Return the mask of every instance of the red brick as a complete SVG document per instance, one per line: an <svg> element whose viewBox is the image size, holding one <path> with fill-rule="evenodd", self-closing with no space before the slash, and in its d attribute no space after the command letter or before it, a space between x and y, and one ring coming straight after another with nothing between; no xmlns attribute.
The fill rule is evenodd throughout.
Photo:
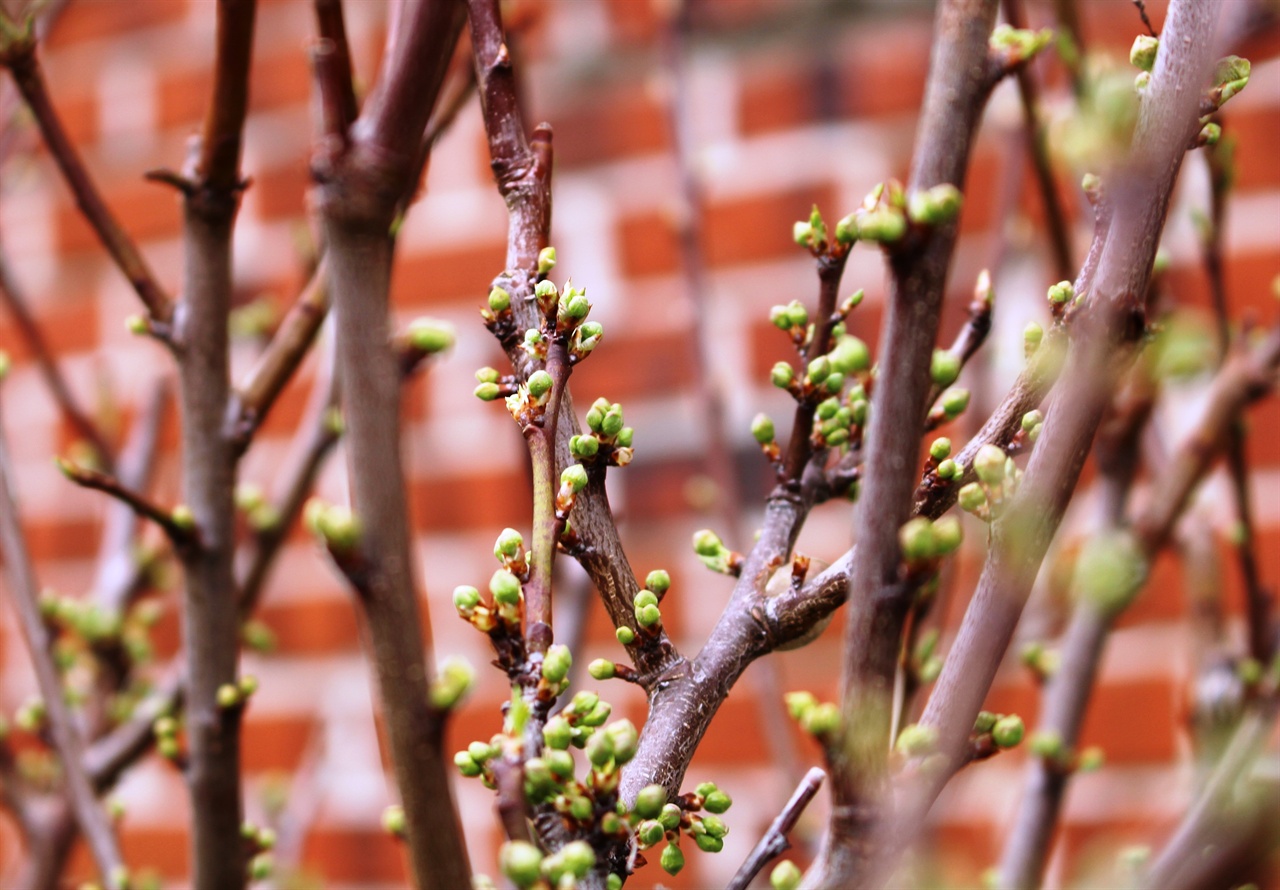
<svg viewBox="0 0 1280 890"><path fill-rule="evenodd" d="M460 529L499 529L505 526L517 526L528 521L532 507L526 471L521 468L504 469L484 464L481 456L481 472L471 475L418 481L410 485L411 507L415 528L421 531L456 531Z"/></svg>
<svg viewBox="0 0 1280 890"><path fill-rule="evenodd" d="M473 304L478 311L483 306L492 281L505 267L505 243L493 242L477 246L417 253L401 257L394 266L392 281L392 302L399 308L437 306L448 304Z"/></svg>
<svg viewBox="0 0 1280 890"><path fill-rule="evenodd" d="M1246 107L1238 110L1229 105L1224 113L1224 138L1235 141L1236 188L1242 192L1255 189L1272 189L1280 187L1280 164L1275 163L1274 146L1280 142L1280 118L1274 108Z"/></svg>
<svg viewBox="0 0 1280 890"><path fill-rule="evenodd" d="M818 117L817 92L820 88L815 71L805 67L798 67L794 61L780 65L762 72L755 70L746 73L739 97L739 127L744 137L785 130L809 123Z"/></svg>
<svg viewBox="0 0 1280 890"><path fill-rule="evenodd" d="M276 635L278 650L281 654L304 656L324 655L355 650L359 645L358 620L354 604L350 599L325 597L321 599L292 600L286 603L267 602L261 609L258 617L271 628Z"/></svg>
<svg viewBox="0 0 1280 890"><path fill-rule="evenodd" d="M82 298L71 300L55 300L33 302L32 307L37 313L36 323L51 354L56 357L95 349L99 343L98 304L91 299ZM33 359L33 354L6 310L0 318L0 342L15 363L21 365Z"/></svg>
<svg viewBox="0 0 1280 890"><path fill-rule="evenodd" d="M293 219L304 216L307 207L306 198L312 183L309 163L301 157L296 161L267 171L253 170L253 180L245 200L253 205L263 220Z"/></svg>
<svg viewBox="0 0 1280 890"><path fill-rule="evenodd" d="M667 333L609 336L612 328L606 328L606 337L592 359L577 366L574 371L571 385L576 401L581 403L584 411L596 398L603 397L622 404L625 410L630 399L673 393L689 388L693 384L694 371L687 338L678 334ZM640 429L637 439L644 434Z"/></svg>
<svg viewBox="0 0 1280 890"><path fill-rule="evenodd" d="M158 126L163 129L199 125L207 109L211 94L211 83L208 71L200 68L166 72L158 84L157 119Z"/></svg>
<svg viewBox="0 0 1280 890"><path fill-rule="evenodd" d="M181 215L178 201L172 189L139 179L114 183L105 189L105 201L127 234L138 241L176 236L181 230ZM100 239L73 204L58 208L55 218L57 249L66 253L102 248Z"/></svg>
<svg viewBox="0 0 1280 890"><path fill-rule="evenodd" d="M1246 416L1248 433L1246 443L1249 466L1254 468L1267 467L1280 467L1280 398L1272 395L1249 409Z"/></svg>
<svg viewBox="0 0 1280 890"><path fill-rule="evenodd" d="M73 519L51 520L27 520L23 525L31 557L35 562L92 558L97 554L98 537L101 527L98 521L83 519Z"/></svg>
<svg viewBox="0 0 1280 890"><path fill-rule="evenodd" d="M704 253L708 264L715 267L801 256L792 238L793 222L809 217L812 208L816 203L828 218L835 219L838 212L835 189L827 184L733 199L712 204L706 211Z"/></svg>
<svg viewBox="0 0 1280 890"><path fill-rule="evenodd" d="M847 62L841 70L843 113L856 117L872 117L898 113L917 113L922 105L931 43L931 30L922 23L897 25L871 30L859 37L856 47L846 52Z"/></svg>
<svg viewBox="0 0 1280 890"><path fill-rule="evenodd" d="M124 34L184 19L188 12L188 4L183 0L134 0L128 3L94 2L72 4L58 19L46 42L50 49L65 47L78 42Z"/></svg>
<svg viewBox="0 0 1280 890"><path fill-rule="evenodd" d="M591 163L609 162L667 150L671 144L666 110L643 81L637 80L611 86L607 92L601 90L583 98L574 107L550 111L545 115L553 124L556 163L567 167L576 167Z"/></svg>
<svg viewBox="0 0 1280 890"><path fill-rule="evenodd" d="M611 0L606 6L615 36L622 43L642 43L654 40L661 32L663 24L658 8L659 4L651 0Z"/></svg>
<svg viewBox="0 0 1280 890"><path fill-rule="evenodd" d="M311 95L312 77L310 64L303 39L299 39L292 46L286 46L285 51L268 56L255 56L250 71L250 111L254 112L307 102Z"/></svg>
<svg viewBox="0 0 1280 890"><path fill-rule="evenodd" d="M378 826L370 826L367 830L323 828L309 832L304 845L303 858L304 865L319 872L328 882L390 882L403 886L407 880L405 857L402 844Z"/></svg>
<svg viewBox="0 0 1280 890"><path fill-rule="evenodd" d="M1178 698L1170 679L1160 678L1109 681L1104 677L1091 702L1087 712L1081 737L1081 746L1098 745L1102 747L1109 762L1120 763L1168 762L1173 759L1177 751L1176 735L1179 722Z"/></svg>
<svg viewBox="0 0 1280 890"><path fill-rule="evenodd" d="M680 249L677 234L669 217L659 212L650 212L626 218L619 221L617 232L620 265L624 275L630 278L656 274L669 274L678 271L681 265Z"/></svg>
<svg viewBox="0 0 1280 890"><path fill-rule="evenodd" d="M277 716L257 717L250 706L243 726L241 747L243 769L247 772L282 771L291 772L296 770L308 745L317 729L315 721L305 716Z"/></svg>

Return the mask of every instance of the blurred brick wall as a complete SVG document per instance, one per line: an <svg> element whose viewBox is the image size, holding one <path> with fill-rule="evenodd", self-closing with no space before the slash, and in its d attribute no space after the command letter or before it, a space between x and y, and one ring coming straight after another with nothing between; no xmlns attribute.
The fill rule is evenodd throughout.
<svg viewBox="0 0 1280 890"><path fill-rule="evenodd" d="M586 285L608 336L571 382L579 406L603 395L622 402L636 431L636 463L611 475L611 492L636 569L669 568L675 583L664 615L684 650L695 652L728 596L729 582L702 570L687 548L692 530L717 521L707 498L703 412L694 397L690 306L673 224L681 204L658 43L662 25L650 0L543 0L519 50L531 117L552 122L556 146L554 243L562 260L555 274ZM789 348L767 321L768 306L816 293L809 261L790 242L790 226L817 201L830 220L847 213L878 180L906 176L930 47L930 7L922 2L872 7L777 0L701 0L687 75L697 164L707 195L703 252L710 276L706 322L715 339L714 380L725 389L727 424L750 529L769 478L746 428L756 410L790 416L766 372ZM482 122L473 103L437 147L426 189L401 234L393 297L400 320L431 313L458 326L454 353L408 387L406 445L418 548L439 656L459 652L483 668L489 657L483 638L457 621L448 599L453 586L489 577L493 536L504 526L529 527L525 448L504 410L471 397L473 369L501 358L476 313L504 254L505 210L490 181ZM284 551L261 612L280 640L276 654L244 658L263 683L244 726L249 815L261 819L263 797L303 764L295 792L313 803L303 868L335 888L400 884L402 857L377 826L390 792L381 767L354 604L303 534L295 534ZM55 100L95 177L167 286L179 283L179 209L171 193L140 178L146 169L179 165L208 97L214 6L204 0L72 0L43 55ZM1111 644L1084 736L1107 750L1108 767L1074 783L1065 823L1073 877L1088 865L1090 845L1150 841L1188 796L1184 705L1189 659L1178 565L1169 557ZM85 400L107 385L128 421L167 364L163 351L124 332L136 301L78 214L50 161L37 150L8 163L2 179L0 238L57 354ZM236 236L238 298L266 297L283 311L304 281L296 243L305 226L311 86L305 50L314 28L304 0L263 0L260 10L244 168L251 177ZM967 372L977 411L995 401L1020 364L1022 325L1043 315L1043 289L1052 282L1040 230L1040 206L1024 161L1017 98L1007 84L992 99L974 157L942 339L958 327L976 271L1000 257L996 329L981 361ZM692 855L674 887L722 886L819 750L778 720L776 694L796 687L834 696L839 670L839 620L816 644L752 669L722 710L690 770L690 783L713 778L736 797L724 853ZM17 452L28 533L46 585L74 594L89 585L102 510L101 496L73 489L48 459L71 444L8 317L0 317L0 343L17 361L5 389L4 420ZM1271 314L1270 280L1280 271L1280 66L1255 63L1254 80L1224 116L1239 140L1239 193L1231 206L1227 279L1234 310ZM956 881L969 882L996 858L999 833L1019 795L1022 755L1014 752L964 772L940 808L941 846ZM132 865L178 880L186 870L185 793L175 771L151 758L123 781L125 854ZM1280 406L1273 400L1251 415L1263 571L1273 584L1280 572ZM1205 200L1203 162L1192 157L1168 231L1174 298L1196 307L1209 305L1188 211ZM242 465L244 478L270 488L317 372L309 360ZM458 798L477 869L492 873L499 838L490 795L475 782L459 782ZM851 259L844 287L867 289L850 329L874 345L886 286L879 255L860 248ZM1129 3L1081 3L1089 46L1123 53L1140 26ZM349 29L360 82L371 83L385 30L383 3L348 2ZM485 680L453 724L458 745L495 732L505 691L497 673L480 671ZM847 547L848 508L835 503L812 517L800 549L830 559ZM32 687L22 647L10 631L4 636L0 702L10 711ZM993 706L1034 720L1037 694L1014 664L993 691ZM969 527L971 541L954 576L953 624L980 566L981 527ZM598 607L578 662L620 654ZM176 431L169 429L159 474L162 497L177 499ZM1225 486L1215 477L1200 498L1220 529L1231 521ZM604 691L619 713L643 721L643 699L613 682ZM342 455L323 473L322 494L343 497ZM13 828L0 829L0 867L20 856ZM163 653L177 646L172 608L159 629ZM1226 597L1239 614L1239 584L1227 559ZM238 343L235 366L243 371L259 346ZM819 803L800 830L815 837L821 826ZM1074 177L1063 174L1063 192L1078 215ZM1076 256L1087 245L1088 225L1077 216ZM665 879L654 865L636 879L640 887ZM1165 411L1157 419L1175 436L1179 419ZM1086 491L1074 525L1091 520ZM949 434L962 439L973 420L962 420Z"/></svg>

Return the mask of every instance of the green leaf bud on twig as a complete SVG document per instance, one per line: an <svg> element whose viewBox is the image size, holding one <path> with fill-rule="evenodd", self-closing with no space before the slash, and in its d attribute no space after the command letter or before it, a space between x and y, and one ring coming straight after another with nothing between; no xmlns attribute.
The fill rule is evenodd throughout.
<svg viewBox="0 0 1280 890"><path fill-rule="evenodd" d="M799 246L807 248L812 248L814 241L814 233L812 228L807 221L796 221L793 225L793 240Z"/></svg>
<svg viewBox="0 0 1280 890"><path fill-rule="evenodd" d="M501 394L501 390L497 382L481 382L473 391L473 394L482 401L490 402L496 400Z"/></svg>
<svg viewBox="0 0 1280 890"><path fill-rule="evenodd" d="M1159 39L1149 35L1140 35L1135 38L1130 50L1129 57L1130 63L1144 72L1149 72L1153 70L1159 47Z"/></svg>
<svg viewBox="0 0 1280 890"><path fill-rule="evenodd" d="M960 358L947 350L935 350L932 355L930 370L931 378L935 384L941 387L947 387L958 378L961 368Z"/></svg>
<svg viewBox="0 0 1280 890"><path fill-rule="evenodd" d="M980 734L989 733L994 727L1000 716L989 711L982 710L975 719L974 732Z"/></svg>
<svg viewBox="0 0 1280 890"><path fill-rule="evenodd" d="M190 531L194 530L196 524L193 512L190 507L184 504L179 504L174 507L170 514L170 518L174 526L185 531Z"/></svg>
<svg viewBox="0 0 1280 890"><path fill-rule="evenodd" d="M244 674L239 681L238 689L242 700L246 700L256 692L259 686L259 682L256 676L252 674Z"/></svg>
<svg viewBox="0 0 1280 890"><path fill-rule="evenodd" d="M511 301L510 294L503 288L495 285L488 294L488 305L491 311L498 313L509 310Z"/></svg>
<svg viewBox="0 0 1280 890"><path fill-rule="evenodd" d="M661 824L653 819L648 819L641 822L637 827L636 834L640 847L645 848L653 846L660 842L665 837L665 830Z"/></svg>
<svg viewBox="0 0 1280 890"><path fill-rule="evenodd" d="M815 736L821 736L830 734L839 730L841 721L838 707L833 703L821 703L809 710L800 721L802 729Z"/></svg>
<svg viewBox="0 0 1280 890"><path fill-rule="evenodd" d="M600 658L592 661L588 666L588 673L594 679L600 681L611 679L616 675L616 665L607 659Z"/></svg>
<svg viewBox="0 0 1280 890"><path fill-rule="evenodd" d="M952 459L947 458L939 463L935 471L938 478L944 481L951 481L960 477L963 472L959 465Z"/></svg>
<svg viewBox="0 0 1280 890"><path fill-rule="evenodd" d="M503 530L497 538L494 547L494 556L499 559L516 557L521 551L523 547L523 538L519 531L508 527Z"/></svg>
<svg viewBox="0 0 1280 890"><path fill-rule="evenodd" d="M830 366L834 371L847 375L861 372L867 370L870 366L870 356L869 351L865 343L857 337L846 336L839 339L835 347L828 355Z"/></svg>
<svg viewBox="0 0 1280 890"><path fill-rule="evenodd" d="M683 868L685 863L684 855L678 846L668 843L661 854L660 861L661 867L665 871L673 876L677 875Z"/></svg>
<svg viewBox="0 0 1280 890"><path fill-rule="evenodd" d="M770 875L770 886L775 890L798 890L803 878L803 872L790 860L783 860L774 867Z"/></svg>
<svg viewBox="0 0 1280 890"><path fill-rule="evenodd" d="M792 719L799 721L814 707L818 704L816 697L808 691L795 691L784 694L784 702Z"/></svg>
<svg viewBox="0 0 1280 890"><path fill-rule="evenodd" d="M1028 748L1033 755L1052 760L1058 760L1063 756L1065 747L1060 735L1055 731L1038 731L1032 735L1029 741Z"/></svg>
<svg viewBox="0 0 1280 890"><path fill-rule="evenodd" d="M382 827L388 833L397 837L403 837L406 829L406 821L403 807L399 805L390 805L384 809L381 820Z"/></svg>
<svg viewBox="0 0 1280 890"><path fill-rule="evenodd" d="M1140 545L1130 532L1123 532L1091 536L1077 559L1072 586L1084 597L1106 612L1113 613L1126 608L1140 590L1146 578L1148 566Z"/></svg>
<svg viewBox="0 0 1280 890"><path fill-rule="evenodd" d="M932 522L927 517L917 517L910 520L900 528L899 541L903 557L908 562L917 562L932 558L936 552L936 545Z"/></svg>
<svg viewBox="0 0 1280 890"><path fill-rule="evenodd" d="M1197 136L1196 144L1201 147L1217 145L1221 138L1222 130L1220 124L1210 121L1203 126Z"/></svg>
<svg viewBox="0 0 1280 890"><path fill-rule="evenodd" d="M963 532L959 520L954 516L947 516L936 521L933 526L935 552L936 556L944 556L952 553L959 549L963 540Z"/></svg>
<svg viewBox="0 0 1280 890"><path fill-rule="evenodd" d="M572 665L572 657L567 645L556 644L549 647L544 657L542 669L542 677L552 684L558 684L564 681L567 677Z"/></svg>
<svg viewBox="0 0 1280 890"><path fill-rule="evenodd" d="M638 750L639 734L631 720L623 719L610 724L604 729L612 741L614 753L614 759L617 764L622 765L633 759Z"/></svg>
<svg viewBox="0 0 1280 890"><path fill-rule="evenodd" d="M730 796L718 789L705 796L703 807L706 811L715 814L722 814L728 810L732 805L732 800Z"/></svg>
<svg viewBox="0 0 1280 890"><path fill-rule="evenodd" d="M667 831L674 831L678 829L682 820L682 812L679 806L673 803L668 803L663 806L658 818L658 820Z"/></svg>
<svg viewBox="0 0 1280 890"><path fill-rule="evenodd" d="M708 529L703 529L694 533L692 541L694 550L697 555L707 557L714 557L726 550L720 538L712 531Z"/></svg>
<svg viewBox="0 0 1280 890"><path fill-rule="evenodd" d="M999 719L994 725L991 730L992 739L998 747L1004 749L1014 747L1022 741L1025 731L1024 723L1019 715L1008 715Z"/></svg>
<svg viewBox="0 0 1280 890"><path fill-rule="evenodd" d="M971 482L962 487L958 494L958 505L967 512L975 513L987 505L987 497L980 484Z"/></svg>
<svg viewBox="0 0 1280 890"><path fill-rule="evenodd" d="M125 327L128 332L136 336L147 335L150 331L150 324L146 317L140 314L132 314L125 318Z"/></svg>
<svg viewBox="0 0 1280 890"><path fill-rule="evenodd" d="M819 356L811 361L807 367L806 375L808 380L811 384L818 385L825 381L832 373L831 363L826 356Z"/></svg>
<svg viewBox="0 0 1280 890"><path fill-rule="evenodd" d="M607 436L615 436L623 429L624 421L621 406L615 404L605 414L602 419L601 428L602 432Z"/></svg>
<svg viewBox="0 0 1280 890"><path fill-rule="evenodd" d="M541 276L549 273L555 266L557 262L557 257L556 250L553 246L549 246L542 249L539 253L537 263L537 274Z"/></svg>
<svg viewBox="0 0 1280 890"><path fill-rule="evenodd" d="M1048 290L1047 294L1049 302L1053 305L1058 306L1063 305L1071 301L1075 297L1075 292L1073 283L1069 281L1063 280L1051 286Z"/></svg>
<svg viewBox="0 0 1280 890"><path fill-rule="evenodd" d="M460 774L465 778L474 778L483 774L483 767L473 759L466 750L454 753L454 763Z"/></svg>
<svg viewBox="0 0 1280 890"><path fill-rule="evenodd" d="M633 600L633 605L637 610L648 605L658 605L659 601L657 595L653 591L646 589L638 591Z"/></svg>
<svg viewBox="0 0 1280 890"><path fill-rule="evenodd" d="M922 191L912 192L908 202L908 214L913 223L928 225L944 225L955 220L959 213L963 202L963 194L953 185L944 183Z"/></svg>
<svg viewBox="0 0 1280 890"><path fill-rule="evenodd" d="M1021 429L1025 432L1029 433L1036 427L1042 424L1044 420L1043 414L1039 409L1034 409L1024 414L1021 421Z"/></svg>
<svg viewBox="0 0 1280 890"><path fill-rule="evenodd" d="M527 381L527 385L530 395L536 400L540 400L549 393L553 386L553 381L550 375L544 370L539 370L531 374Z"/></svg>
<svg viewBox="0 0 1280 890"><path fill-rule="evenodd" d="M573 730L565 716L556 715L548 719L543 729L543 738L547 747L556 750L565 750L570 746L573 736Z"/></svg>
<svg viewBox="0 0 1280 890"><path fill-rule="evenodd" d="M1218 109L1248 84L1251 72L1251 63L1246 59L1234 55L1230 55L1218 61L1212 78L1215 86L1210 92L1210 97Z"/></svg>
<svg viewBox="0 0 1280 890"><path fill-rule="evenodd" d="M514 605L519 602L521 594L521 584L514 574L505 569L498 569L491 578L489 588L496 602L505 605Z"/></svg>
<svg viewBox="0 0 1280 890"><path fill-rule="evenodd" d="M446 322L438 319L424 317L413 320L408 327L407 332L409 341L414 348L424 353L431 354L440 353L451 347L457 338L453 326Z"/></svg>
<svg viewBox="0 0 1280 890"><path fill-rule="evenodd" d="M439 710L446 711L455 707L465 696L474 682L475 671L467 660L459 656L449 656L442 661L437 675L431 684L430 695L432 705Z"/></svg>
<svg viewBox="0 0 1280 890"><path fill-rule="evenodd" d="M562 487L570 489L575 494L580 492L588 485L588 476L585 468L579 464L574 464L565 468L561 475L561 483Z"/></svg>
<svg viewBox="0 0 1280 890"><path fill-rule="evenodd" d="M1078 758L1076 767L1079 772L1093 772L1101 769L1105 762L1105 754L1102 748L1095 746L1090 746L1081 751Z"/></svg>
<svg viewBox="0 0 1280 890"><path fill-rule="evenodd" d="M216 692L216 700L219 707L224 709L228 709L237 706L241 701L240 691L235 684L226 683L219 686Z"/></svg>
<svg viewBox="0 0 1280 890"><path fill-rule="evenodd" d="M518 840L505 842L499 852L499 865L501 872L519 888L531 887L540 879L543 856L533 844Z"/></svg>
<svg viewBox="0 0 1280 890"><path fill-rule="evenodd" d="M952 444L949 438L943 437L939 437L933 441L930 447L930 456L937 461L941 461L947 458L951 454Z"/></svg>
<svg viewBox="0 0 1280 890"><path fill-rule="evenodd" d="M904 755L910 757L924 756L931 753L936 749L938 734L935 728L919 724L909 724L902 729L895 743L895 750Z"/></svg>
<svg viewBox="0 0 1280 890"><path fill-rule="evenodd" d="M574 435L570 441L570 452L575 459L582 460L589 459L595 457L599 450L599 440L594 436L590 436Z"/></svg>
<svg viewBox="0 0 1280 890"><path fill-rule="evenodd" d="M642 607L637 608L635 613L637 622L643 627L648 628L655 626L661 619L661 613L657 605L648 604Z"/></svg>
<svg viewBox="0 0 1280 890"><path fill-rule="evenodd" d="M941 405L947 419L953 420L965 411L969 404L970 394L967 389L953 387L944 391L941 396Z"/></svg>
<svg viewBox="0 0 1280 890"><path fill-rule="evenodd" d="M980 448L974 460L974 470L980 480L987 485L994 486L1002 482L1005 476L1007 456L1004 451L994 444L986 444Z"/></svg>
<svg viewBox="0 0 1280 890"><path fill-rule="evenodd" d="M622 626L615 629L615 637L622 645L626 646L634 642L635 636L634 631L630 628L626 626Z"/></svg>
<svg viewBox="0 0 1280 890"><path fill-rule="evenodd" d="M634 430L632 427L624 427L615 435L615 443L618 448L631 448L633 442Z"/></svg>
<svg viewBox="0 0 1280 890"><path fill-rule="evenodd" d="M589 761L597 768L602 768L608 765L614 756L614 748L612 739L607 733L600 731L592 734L587 741L585 752Z"/></svg>
<svg viewBox="0 0 1280 890"><path fill-rule="evenodd" d="M1042 326L1035 322L1029 322L1023 331L1024 351L1025 357L1030 358L1038 349L1043 339L1044 333Z"/></svg>
<svg viewBox="0 0 1280 890"><path fill-rule="evenodd" d="M577 322L587 317L591 309L591 305L584 293L567 291L561 300L558 312L561 317L570 322Z"/></svg>
<svg viewBox="0 0 1280 890"><path fill-rule="evenodd" d="M771 371L771 381L773 385L779 388L786 389L790 387L794 380L795 374L794 370L790 364L784 361L779 361L773 367Z"/></svg>
<svg viewBox="0 0 1280 890"><path fill-rule="evenodd" d="M845 216L838 221L835 228L835 238L838 243L842 245L850 245L856 242L858 238L857 212Z"/></svg>
<svg viewBox="0 0 1280 890"><path fill-rule="evenodd" d="M472 614L481 601L479 591L474 587L466 585L460 585L453 590L453 602L457 611L465 617Z"/></svg>
<svg viewBox="0 0 1280 890"><path fill-rule="evenodd" d="M567 844L558 852L562 858L565 870L576 878L584 878L596 863L596 856L590 844L582 840L577 840Z"/></svg>
<svg viewBox="0 0 1280 890"><path fill-rule="evenodd" d="M652 784L642 788L637 795L634 812L644 819L656 819L661 813L664 806L667 802L667 792L663 786L656 784Z"/></svg>
<svg viewBox="0 0 1280 890"><path fill-rule="evenodd" d="M766 414L760 413L753 418L751 425L751 432L755 440L760 444L764 445L773 442L775 438L775 429L773 421Z"/></svg>
<svg viewBox="0 0 1280 890"><path fill-rule="evenodd" d="M858 239L884 244L891 244L900 240L906 234L907 222L904 213L892 207L883 206L857 214Z"/></svg>
<svg viewBox="0 0 1280 890"><path fill-rule="evenodd" d="M657 569L648 573L645 580L645 587L660 596L664 594L670 588L671 580L669 574L665 570Z"/></svg>
<svg viewBox="0 0 1280 890"><path fill-rule="evenodd" d="M724 843L722 839L713 836L709 834L700 834L694 836L694 841L698 848L704 852L711 853L717 853L723 850Z"/></svg>

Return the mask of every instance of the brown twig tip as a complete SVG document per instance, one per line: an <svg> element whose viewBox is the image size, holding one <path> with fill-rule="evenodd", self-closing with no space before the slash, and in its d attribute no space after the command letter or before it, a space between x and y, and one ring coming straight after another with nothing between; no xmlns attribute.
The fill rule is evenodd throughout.
<svg viewBox="0 0 1280 890"><path fill-rule="evenodd" d="M56 457L55 464L61 473L69 480L80 486L106 493L128 506L139 516L156 522L176 546L189 547L199 542L198 534L188 508L180 505L172 510L167 510L155 504L142 494L130 489L113 476L75 463L63 457Z"/></svg>
<svg viewBox="0 0 1280 890"><path fill-rule="evenodd" d="M767 863L791 847L788 835L794 828L804 810L816 795L827 775L822 769L815 767L810 769L780 813L775 819L766 833L757 844L727 886L725 890L744 890Z"/></svg>

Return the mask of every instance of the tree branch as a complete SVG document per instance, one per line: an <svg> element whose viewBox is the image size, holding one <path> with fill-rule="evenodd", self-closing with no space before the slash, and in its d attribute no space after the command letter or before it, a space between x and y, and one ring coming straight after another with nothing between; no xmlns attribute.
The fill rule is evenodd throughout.
<svg viewBox="0 0 1280 890"><path fill-rule="evenodd" d="M805 809L819 790L827 775L817 767L810 769L781 812L775 819L766 833L753 849L725 890L746 890L751 881L769 862L790 848L789 835Z"/></svg>

